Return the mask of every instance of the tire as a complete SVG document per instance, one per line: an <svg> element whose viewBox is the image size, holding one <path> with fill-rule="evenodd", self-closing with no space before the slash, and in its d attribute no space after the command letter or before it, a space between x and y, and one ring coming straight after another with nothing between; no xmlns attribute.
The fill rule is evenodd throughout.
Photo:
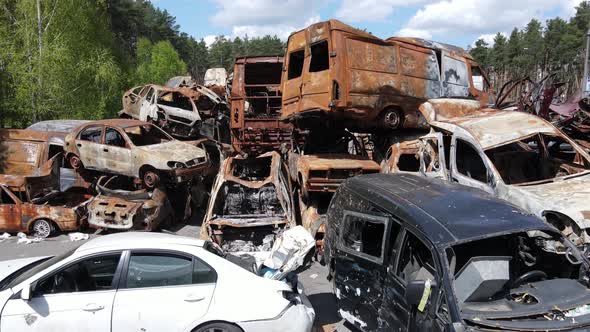
<svg viewBox="0 0 590 332"><path fill-rule="evenodd" d="M159 183L160 179L159 174L154 170L148 170L144 172L142 176L142 180L146 188L152 189Z"/></svg>
<svg viewBox="0 0 590 332"><path fill-rule="evenodd" d="M387 129L397 129L402 127L403 123L403 114L399 109L391 108L387 108L382 112L381 117L381 122L383 126Z"/></svg>
<svg viewBox="0 0 590 332"><path fill-rule="evenodd" d="M34 222L31 228L32 232L35 237L44 238L46 238L50 236L54 229L54 228L51 222L45 219L39 219Z"/></svg>
<svg viewBox="0 0 590 332"><path fill-rule="evenodd" d="M226 323L219 322L215 323L209 323L202 326L193 331L194 332L243 332L239 327Z"/></svg>
<svg viewBox="0 0 590 332"><path fill-rule="evenodd" d="M83 165L81 160L77 155L73 154L69 157L69 159L68 160L71 167L75 170L79 170L83 169Z"/></svg>

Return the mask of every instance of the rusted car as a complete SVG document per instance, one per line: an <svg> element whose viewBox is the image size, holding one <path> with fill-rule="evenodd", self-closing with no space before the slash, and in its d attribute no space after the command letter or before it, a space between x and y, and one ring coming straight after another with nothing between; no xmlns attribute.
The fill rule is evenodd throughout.
<svg viewBox="0 0 590 332"><path fill-rule="evenodd" d="M160 226L172 220L173 216L173 211L170 203L164 190L160 188L156 188L151 192L144 190L136 190L114 189L109 183L115 179L103 176L98 181L95 188L98 194L88 202L86 206L88 217L88 225L94 228L120 230L139 230L150 231L159 229Z"/></svg>
<svg viewBox="0 0 590 332"><path fill-rule="evenodd" d="M55 232L62 232L78 230L84 215L77 207L87 200L91 196L78 193L70 192L61 192L55 191L29 201L27 197L21 192L14 192L4 185L0 183L0 232L22 232L42 238L46 238Z"/></svg>
<svg viewBox="0 0 590 332"><path fill-rule="evenodd" d="M282 118L296 123L298 127L306 127L317 122L318 117L332 119L338 124L353 130L412 128L426 128L427 124L417 110L420 104L430 98L446 97L463 97L469 94L469 70L466 63L455 59L453 53L444 50L442 68L434 47L393 40L386 41L335 20L313 24L305 29L291 34L288 40L282 82Z"/></svg>
<svg viewBox="0 0 590 332"><path fill-rule="evenodd" d="M226 102L215 93L207 88L190 81L185 85L175 88L154 85L150 85L135 87L127 91L123 97L123 110L118 113L121 118L131 118L155 123L173 136L180 138L197 138L206 134L202 132L203 118L214 118L220 114L226 112L227 106ZM215 139L216 137L209 137Z"/></svg>
<svg viewBox="0 0 590 332"><path fill-rule="evenodd" d="M26 193L28 200L44 194L53 190L59 190L59 169L62 163L63 155L63 141L65 134L57 132L40 132L32 130L12 129L0 129L0 183L14 191Z"/></svg>
<svg viewBox="0 0 590 332"><path fill-rule="evenodd" d="M422 104L420 109L432 128L431 132L416 140L393 145L382 163L384 173L409 172L443 179L478 188L511 202L542 218L559 229L575 244L586 249L590 247L590 210L587 205L590 198L590 157L585 150L547 121L531 114L480 108L477 101L445 99L435 99Z"/></svg>
<svg viewBox="0 0 590 332"><path fill-rule="evenodd" d="M291 178L298 186L302 195L306 200L311 192L326 192L333 193L343 181L350 177L363 174L378 173L380 168L377 163L369 159L364 146L349 132L345 130L333 130L317 131L308 132L303 144L294 144L294 148L288 153L288 162Z"/></svg>
<svg viewBox="0 0 590 332"><path fill-rule="evenodd" d="M277 152L268 152L254 158L230 157L224 161L212 189L206 215L200 233L202 239L210 239L221 246L226 252L269 252L275 240L283 231L296 225L290 182L285 165Z"/></svg>
<svg viewBox="0 0 590 332"><path fill-rule="evenodd" d="M278 150L281 144L289 142L292 129L291 125L280 121L281 111L281 94L280 89L283 60L282 56L260 56L256 57L237 57L234 67L231 88L231 117L232 145L238 151L261 153L270 150Z"/></svg>
<svg viewBox="0 0 590 332"><path fill-rule="evenodd" d="M202 148L186 142L182 142L173 138L158 127L150 123L127 119L111 119L92 122L82 125L66 136L65 154L72 168L79 170L86 169L138 178L142 180L144 185L149 188L155 187L161 181L172 183L178 183L190 181L199 176L210 166L206 151Z"/></svg>

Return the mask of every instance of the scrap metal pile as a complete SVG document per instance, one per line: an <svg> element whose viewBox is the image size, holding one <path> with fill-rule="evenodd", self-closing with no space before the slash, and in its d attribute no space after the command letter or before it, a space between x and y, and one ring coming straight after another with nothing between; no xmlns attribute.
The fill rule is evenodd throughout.
<svg viewBox="0 0 590 332"><path fill-rule="evenodd" d="M217 68L207 71L205 87L189 77L173 77L165 87L151 84L130 89L124 95L119 119L74 122L66 120L35 124L29 129L3 129L0 133L0 231L25 232L39 237L87 227L117 231L136 230L152 231L193 218L198 210L204 213L200 237L214 242L227 251L279 275L284 267L308 254L310 241L316 244L315 255L321 260L326 211L333 195L344 180L362 174L408 172L460 183L487 191L545 219L585 251L590 244L590 210L584 206L590 196L590 156L580 145L589 148L590 110L588 99L557 104L550 103L558 86L541 86L517 104L505 102L509 85L496 99L483 70L468 53L458 47L414 38L391 38L384 40L331 19L290 34L285 56L238 57L229 80L224 70ZM296 230L302 227L309 233L307 239Z"/></svg>

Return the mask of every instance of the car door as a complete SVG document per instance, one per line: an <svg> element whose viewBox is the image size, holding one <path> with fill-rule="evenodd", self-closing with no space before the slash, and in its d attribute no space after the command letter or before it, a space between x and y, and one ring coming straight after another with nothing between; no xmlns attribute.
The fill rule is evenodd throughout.
<svg viewBox="0 0 590 332"><path fill-rule="evenodd" d="M106 126L105 129L104 141L99 152L101 156L101 161L103 168L108 170L114 173L132 176L134 175L131 151L130 147L122 133L114 127Z"/></svg>
<svg viewBox="0 0 590 332"><path fill-rule="evenodd" d="M442 55L442 93L443 97L468 97L469 95L470 78L469 77L467 64L465 62L464 58L454 56L443 50Z"/></svg>
<svg viewBox="0 0 590 332"><path fill-rule="evenodd" d="M124 96L123 105L125 111L132 117L139 118L139 112L141 104L142 98L147 91L148 87L143 87L139 86L141 87L136 87L132 88L128 94Z"/></svg>
<svg viewBox="0 0 590 332"><path fill-rule="evenodd" d="M10 299L2 311L0 322L0 331L96 331L107 332L111 330L111 320L112 306L115 295L118 278L121 252L112 252L89 256L68 264L41 277L31 284L32 296L30 300L24 300L17 296Z"/></svg>
<svg viewBox="0 0 590 332"><path fill-rule="evenodd" d="M301 88L301 110L324 108L328 107L332 99L330 90L332 86L330 79L330 62L329 39L325 39L312 43L309 48L309 60L304 61L304 70ZM326 33L324 37L328 38L328 28L326 25Z"/></svg>
<svg viewBox="0 0 590 332"><path fill-rule="evenodd" d="M491 184L493 183L493 173L488 165L487 158L481 149L480 150L472 140L454 135L452 139L451 150L451 177L452 181L465 185L477 188L493 194L494 190Z"/></svg>
<svg viewBox="0 0 590 332"><path fill-rule="evenodd" d="M142 99L140 109L140 115L139 119L142 121L147 121L151 119L157 119L157 106L156 104L157 92L154 87L150 87L145 97Z"/></svg>
<svg viewBox="0 0 590 332"><path fill-rule="evenodd" d="M85 127L79 134L75 142L80 159L86 168L95 169L101 169L102 166L100 158L100 154L103 131L103 125L90 125L92 126Z"/></svg>
<svg viewBox="0 0 590 332"><path fill-rule="evenodd" d="M26 220L24 226L22 223L22 215L21 202L9 189L2 185L0 185L0 232L10 232L19 231L23 230L26 226Z"/></svg>
<svg viewBox="0 0 590 332"><path fill-rule="evenodd" d="M431 292L424 307L421 311L416 308L411 308L405 297L406 285L412 281L421 280L429 280L434 284L441 285L438 281L436 265L434 259L433 248L420 238L406 229L399 242L399 246L392 254L388 266L388 271L384 287L383 319L387 322L389 330L404 331L440 331L439 325L434 324L436 315L436 287L431 288Z"/></svg>
<svg viewBox="0 0 590 332"><path fill-rule="evenodd" d="M293 49L289 48L287 56L285 60L285 71L283 74L282 99L284 114L288 115L297 112L300 108L300 104L302 84L302 77L305 59L305 33L301 34L292 35L289 40L289 44L295 44L295 38L300 41L297 44L298 49Z"/></svg>
<svg viewBox="0 0 590 332"><path fill-rule="evenodd" d="M382 301L384 276L387 272L383 264L387 252L386 248L390 238L389 234L393 223L393 234L399 227L386 216L378 212L370 213L362 213L345 210L343 214L342 227L335 249L334 282L339 311L342 316L356 325L367 330L372 330L378 327L378 314Z"/></svg>
<svg viewBox="0 0 590 332"><path fill-rule="evenodd" d="M420 160L420 172L427 177L437 178L447 180L448 176L446 168L446 164L443 143L443 134L434 132L436 133L431 133L424 136L419 139L420 143L419 152L418 152Z"/></svg>
<svg viewBox="0 0 590 332"><path fill-rule="evenodd" d="M115 298L113 310L112 332L141 331L184 331L188 328L192 328L190 324L206 314L215 288L217 277L216 272L201 259L187 254L173 251L144 251L131 251L126 268L123 274L122 282Z"/></svg>

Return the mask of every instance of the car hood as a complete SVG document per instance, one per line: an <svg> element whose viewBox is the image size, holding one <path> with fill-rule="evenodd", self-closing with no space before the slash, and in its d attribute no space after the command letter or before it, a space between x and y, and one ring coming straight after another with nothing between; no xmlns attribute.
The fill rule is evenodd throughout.
<svg viewBox="0 0 590 332"><path fill-rule="evenodd" d="M20 269L30 264L43 259L47 258L47 256L43 256L41 257L33 257L17 259L12 260L0 261L0 281L4 280L4 279Z"/></svg>
<svg viewBox="0 0 590 332"><path fill-rule="evenodd" d="M380 166L374 161L356 156L343 154L321 154L317 155L304 155L299 158L299 163L306 166L310 169L315 170L342 169L354 169L373 170L377 171L380 170Z"/></svg>
<svg viewBox="0 0 590 332"><path fill-rule="evenodd" d="M187 162L196 158L200 158L206 156L206 152L201 148L195 146L184 142L174 140L166 143L136 147L140 150L149 154L150 158L156 158L167 161Z"/></svg>
<svg viewBox="0 0 590 332"><path fill-rule="evenodd" d="M553 182L524 186L512 186L516 191L514 196L521 195L525 195L514 199L525 200L525 206L529 207L529 211L539 215L544 211L555 211L566 215L573 219L581 228L590 228L590 207L587 206L590 199L590 174L587 174Z"/></svg>

